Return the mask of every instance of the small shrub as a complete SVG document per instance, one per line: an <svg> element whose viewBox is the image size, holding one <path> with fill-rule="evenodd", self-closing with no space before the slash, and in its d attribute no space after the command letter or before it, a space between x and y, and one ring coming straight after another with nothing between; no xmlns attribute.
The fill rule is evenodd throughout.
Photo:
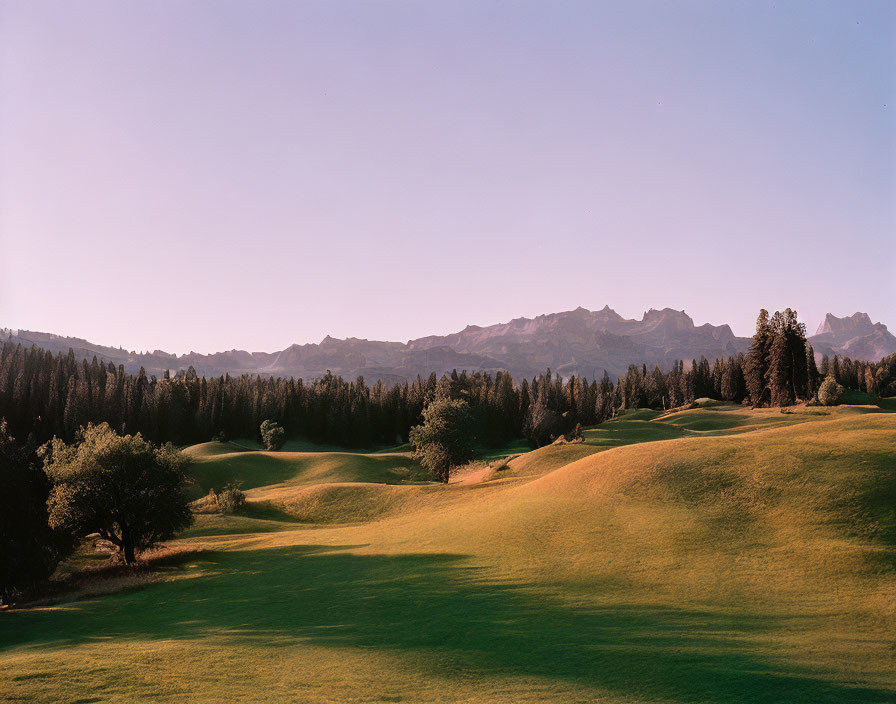
<svg viewBox="0 0 896 704"><path fill-rule="evenodd" d="M583 427L580 423L576 423L575 428L569 433L565 436L568 442L575 442L579 443L584 441Z"/></svg>
<svg viewBox="0 0 896 704"><path fill-rule="evenodd" d="M826 406L833 406L838 405L843 395L844 389L835 379L829 376L825 380L821 385L818 392L818 399L820 404Z"/></svg>
<svg viewBox="0 0 896 704"><path fill-rule="evenodd" d="M231 514L235 512L246 504L246 498L244 494L237 483L231 483L226 485L221 491L215 494L216 503L220 512L226 514Z"/></svg>
<svg viewBox="0 0 896 704"><path fill-rule="evenodd" d="M262 441L268 451L278 450L283 444L285 440L285 431L277 422L270 420L264 420L260 427L260 432Z"/></svg>

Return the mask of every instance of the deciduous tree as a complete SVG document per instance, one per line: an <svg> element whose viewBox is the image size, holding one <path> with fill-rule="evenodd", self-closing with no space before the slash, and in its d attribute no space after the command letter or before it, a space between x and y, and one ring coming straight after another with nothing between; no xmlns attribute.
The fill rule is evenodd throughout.
<svg viewBox="0 0 896 704"><path fill-rule="evenodd" d="M170 444L160 447L149 444L140 434L119 436L105 422L82 429L78 441L68 446L57 438L50 444L46 470L54 485L49 498L49 525L79 537L95 532L118 547L125 562L132 565L137 553L172 537L178 531L190 525L192 518L185 489L187 481L186 457Z"/></svg>
<svg viewBox="0 0 896 704"><path fill-rule="evenodd" d="M453 468L473 458L474 454L474 424L469 405L465 400L439 397L427 405L423 412L423 423L411 429L410 441L415 450L415 458L440 481L447 483Z"/></svg>

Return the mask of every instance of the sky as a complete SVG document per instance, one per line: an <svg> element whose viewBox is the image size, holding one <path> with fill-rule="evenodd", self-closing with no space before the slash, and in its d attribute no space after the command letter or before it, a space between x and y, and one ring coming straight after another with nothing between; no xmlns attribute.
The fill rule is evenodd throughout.
<svg viewBox="0 0 896 704"><path fill-rule="evenodd" d="M896 2L504 2L155 0L148 2L0 0L0 327L53 332L129 349L208 352L232 349L271 351L326 336L402 340L585 306L639 318L648 308L682 308L699 323L730 324L737 334L750 335L759 309L794 307L813 332L827 311L842 316L861 310L896 329Z"/></svg>

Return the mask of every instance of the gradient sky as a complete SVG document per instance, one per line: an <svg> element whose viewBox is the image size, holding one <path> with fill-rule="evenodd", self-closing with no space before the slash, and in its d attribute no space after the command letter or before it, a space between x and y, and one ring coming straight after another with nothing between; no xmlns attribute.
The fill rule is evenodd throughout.
<svg viewBox="0 0 896 704"><path fill-rule="evenodd" d="M730 323L738 334L750 334L759 308L795 307L813 331L827 310L843 316L859 310L896 327L896 2L397 2L135 2L0 0L0 326L73 334L101 344L168 351L273 350L331 335L401 340L582 306L594 309L607 304L631 318L651 307L684 308L697 322Z"/></svg>

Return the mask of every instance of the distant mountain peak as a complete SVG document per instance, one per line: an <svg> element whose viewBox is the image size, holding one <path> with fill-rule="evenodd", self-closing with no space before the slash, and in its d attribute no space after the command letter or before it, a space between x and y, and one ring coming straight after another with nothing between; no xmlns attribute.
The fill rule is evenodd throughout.
<svg viewBox="0 0 896 704"><path fill-rule="evenodd" d="M818 326L817 334L809 339L817 354L840 354L856 359L876 361L889 354L896 353L896 337L889 332L886 325L879 323L873 323L869 315L863 312L857 312L852 315L840 318L830 313L826 314L824 321Z"/></svg>
<svg viewBox="0 0 896 704"><path fill-rule="evenodd" d="M623 320L622 316L620 315L608 305L606 305L598 311L593 312L591 315L600 319L612 320L619 321Z"/></svg>
<svg viewBox="0 0 896 704"><path fill-rule="evenodd" d="M665 317L681 317L690 319L690 316L687 315L683 309L681 311L667 307L660 309L651 308L643 314L642 320L646 318L652 318L650 319Z"/></svg>
<svg viewBox="0 0 896 704"><path fill-rule="evenodd" d="M276 352L249 352L242 350L204 354L193 352L176 356L160 350L142 353L94 344L82 339L24 330L0 330L12 342L67 354L70 348L77 357L124 365L132 373L143 367L148 375L160 375L168 368L173 373L192 365L200 375L245 374L300 377L308 380L320 378L327 369L348 379L361 375L371 380L395 381L464 369L472 372L507 370L517 379L541 374L548 367L560 375L599 376L605 369L613 376L623 375L630 363L669 368L675 359L713 359L748 350L750 339L735 336L728 325L697 325L685 311L667 307L647 309L640 320L625 318L607 305L595 311L579 306L571 310L518 318L489 326L469 325L459 332L400 342L379 341L351 337L340 339L327 334L320 343L295 344ZM811 341L816 354L838 354L873 362L896 351L896 339L882 323L873 323L866 313L858 312L843 319L829 313Z"/></svg>
<svg viewBox="0 0 896 704"><path fill-rule="evenodd" d="M824 320L820 325L816 333L817 335L826 334L839 334L867 329L868 331L876 325L872 323L870 316L866 313L862 312L857 312L852 315L840 318L831 313L827 313Z"/></svg>

